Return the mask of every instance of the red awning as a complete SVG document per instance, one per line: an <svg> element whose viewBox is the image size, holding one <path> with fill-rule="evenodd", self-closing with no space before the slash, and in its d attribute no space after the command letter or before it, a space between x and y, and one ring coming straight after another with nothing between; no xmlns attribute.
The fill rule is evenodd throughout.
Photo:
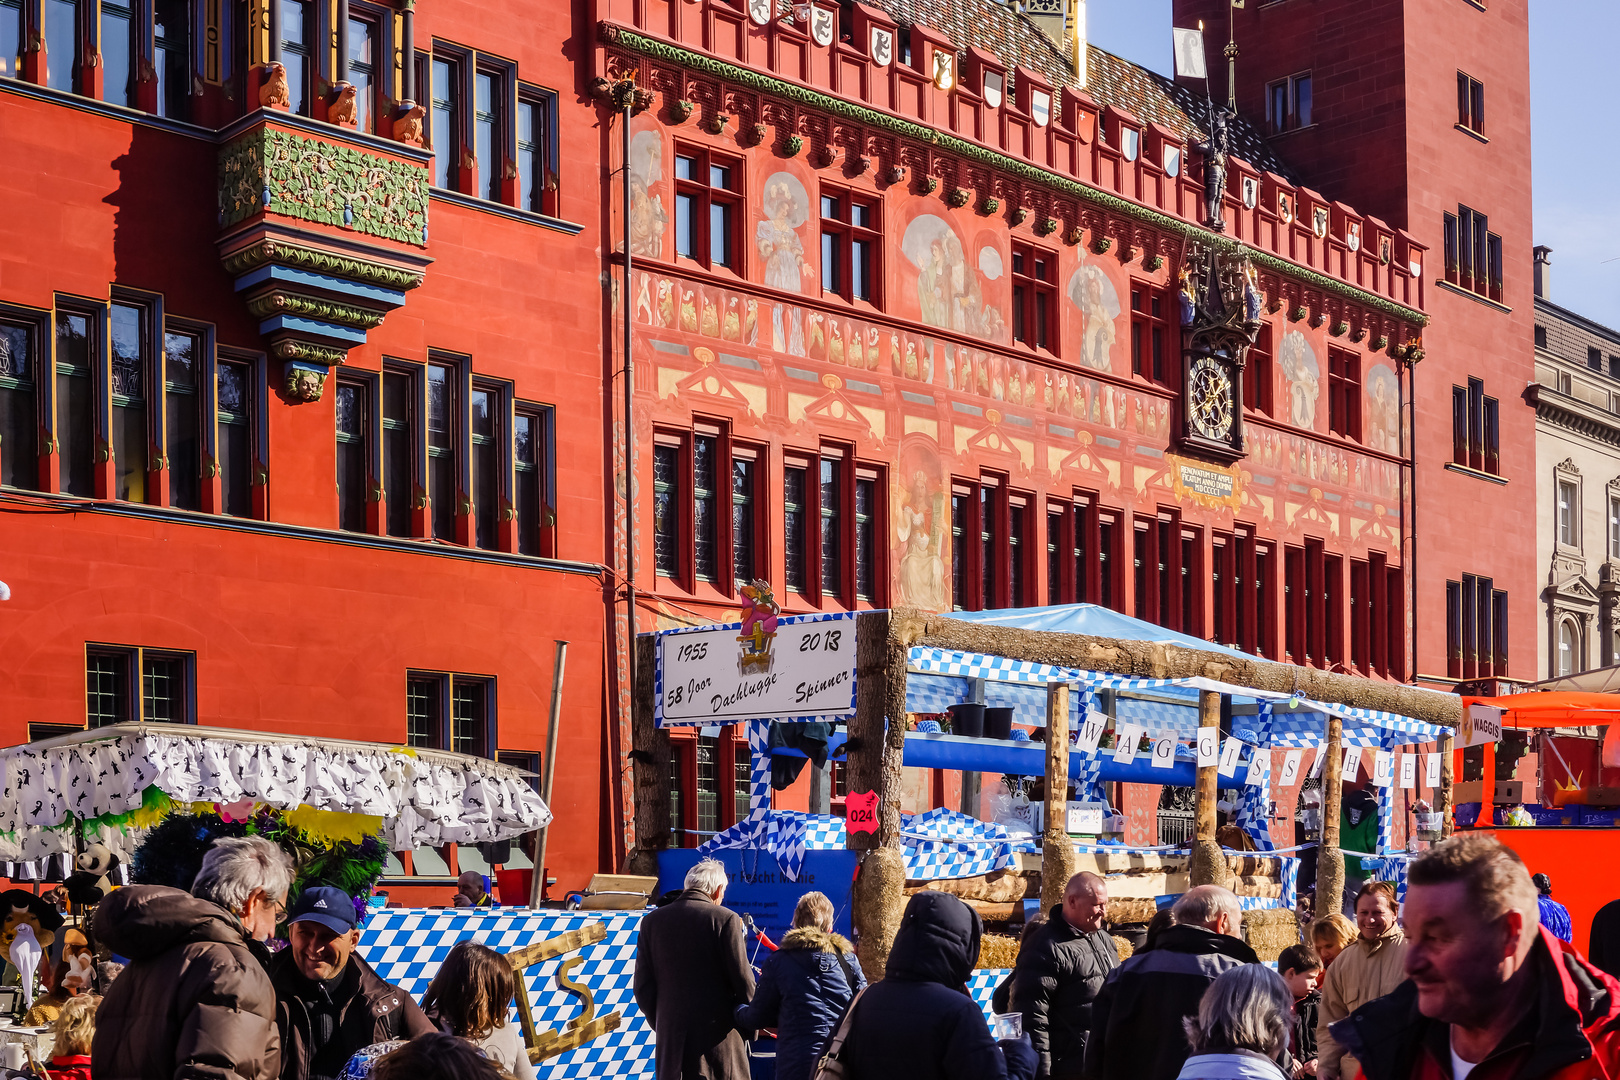
<svg viewBox="0 0 1620 1080"><path fill-rule="evenodd" d="M1504 726L1518 728L1547 728L1581 726L1601 726L1620 721L1620 694L1568 691L1542 691L1496 697L1462 697L1462 704L1465 709L1472 703L1502 708Z"/></svg>

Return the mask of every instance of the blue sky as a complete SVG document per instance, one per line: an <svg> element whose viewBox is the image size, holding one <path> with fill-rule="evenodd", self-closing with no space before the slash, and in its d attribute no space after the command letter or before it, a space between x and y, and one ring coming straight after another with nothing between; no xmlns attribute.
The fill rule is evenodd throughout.
<svg viewBox="0 0 1620 1080"><path fill-rule="evenodd" d="M1515 0L1530 4L1531 42L1533 199L1536 243L1554 248L1551 300L1620 331L1620 142L1615 139L1612 99L1613 43L1620 39L1620 4L1613 0ZM1170 0L1088 0L1088 36L1093 43L1157 71L1168 73L1171 65ZM1527 260L1529 245L1518 246Z"/></svg>

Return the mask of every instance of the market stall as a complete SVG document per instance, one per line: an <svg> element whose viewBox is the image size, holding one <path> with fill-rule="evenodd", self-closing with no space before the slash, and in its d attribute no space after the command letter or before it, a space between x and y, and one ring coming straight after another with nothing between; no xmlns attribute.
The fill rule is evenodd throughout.
<svg viewBox="0 0 1620 1080"><path fill-rule="evenodd" d="M1533 873L1547 873L1553 881L1554 897L1570 910L1576 948L1585 949L1592 917L1600 907L1620 896L1609 870L1620 860L1620 694L1578 690L1544 690L1497 697L1464 697L1467 721L1460 734L1455 773L1464 778L1463 747L1479 746L1479 776L1456 783L1457 827L1488 830L1520 854ZM1501 779L1519 754L1535 754L1537 766L1533 780Z"/></svg>
<svg viewBox="0 0 1620 1080"><path fill-rule="evenodd" d="M1231 881L1250 909L1292 908L1299 850L1276 851L1267 826L1274 750L1282 750L1281 778L1290 784L1316 770L1335 797L1340 777L1368 755L1382 806L1378 851L1381 874L1401 880L1403 853L1391 850L1396 791L1413 788L1420 770L1432 788L1448 770L1436 752L1420 762L1409 747L1448 739L1457 699L1445 694L1275 664L1088 605L934 616L886 612L774 621L774 653L759 659L760 625L665 631L649 651L654 726L746 722L752 755L750 814L731 829L706 841L700 852L746 854L757 878L762 854L776 883L795 881L819 852L866 849L852 905L864 942L881 941L906 892L928 882L957 881L1042 864L1043 881L1064 881L1073 868L1094 868L1133 897L1147 881L1156 891L1140 898L1163 903L1197 879ZM1196 850L1127 847L1095 827L1068 835L1073 805L1108 812L1102 786L1110 781L1197 786L1208 817L1204 867ZM838 818L770 809L770 756L794 752L771 744L771 721L847 722L826 744L848 746L851 824L864 815L860 831ZM985 821L944 808L904 815L897 804L899 769L908 766L1043 778L1050 796L1044 822ZM1007 729L1000 738L943 730L946 709L1006 709ZM1255 851L1220 850L1214 843L1214 805L1224 789L1246 841ZM836 700L797 700L804 690L826 687ZM1186 671L1172 670L1183 653L1198 661ZM863 914L862 891L882 900ZM833 634L841 646L835 657L824 649ZM1324 808L1336 826L1337 804Z"/></svg>

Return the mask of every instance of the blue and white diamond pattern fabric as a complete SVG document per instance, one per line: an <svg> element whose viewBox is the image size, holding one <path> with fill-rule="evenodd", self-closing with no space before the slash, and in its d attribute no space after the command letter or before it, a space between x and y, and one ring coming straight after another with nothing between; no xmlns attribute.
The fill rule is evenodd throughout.
<svg viewBox="0 0 1620 1080"><path fill-rule="evenodd" d="M908 880L937 880L978 876L1013 865L1013 848L1007 831L999 824L984 822L945 808L937 808L918 815L902 817L902 841Z"/></svg>
<svg viewBox="0 0 1620 1080"><path fill-rule="evenodd" d="M1274 845L1269 836L1271 754L1269 750L1258 749L1253 752L1262 770L1260 783L1252 785L1243 784L1235 821L1255 842L1258 849L1264 851L1272 850Z"/></svg>
<svg viewBox="0 0 1620 1080"><path fill-rule="evenodd" d="M1362 859L1363 865L1373 871L1373 880L1388 881L1395 885L1397 902L1404 902L1407 885L1407 874L1409 866L1410 856L1404 853L1392 853L1378 859Z"/></svg>
<svg viewBox="0 0 1620 1080"><path fill-rule="evenodd" d="M1392 778L1390 783L1378 789L1379 815L1377 830L1377 854L1385 854L1393 851L1394 822L1396 811L1396 785Z"/></svg>
<svg viewBox="0 0 1620 1080"><path fill-rule="evenodd" d="M529 967L523 973L536 1028L559 1029L580 1013L579 1001L556 984L556 972L563 961L578 954L584 961L569 976L590 988L599 1016L616 1010L623 1014L619 1028L540 1066L541 1075L559 1080L604 1077L653 1077L653 1033L634 1002L633 981L636 945L642 912L571 912L518 909L385 909L372 915L360 934L359 952L384 980L393 983L419 1001L453 944L470 938L503 953L595 922L604 924L607 937L585 949Z"/></svg>

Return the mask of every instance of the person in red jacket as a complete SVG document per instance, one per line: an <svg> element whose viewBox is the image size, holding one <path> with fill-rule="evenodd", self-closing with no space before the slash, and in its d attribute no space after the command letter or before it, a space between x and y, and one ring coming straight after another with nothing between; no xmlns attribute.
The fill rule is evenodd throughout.
<svg viewBox="0 0 1620 1080"><path fill-rule="evenodd" d="M1539 925L1537 891L1520 857L1490 835L1471 832L1436 845L1410 863L1404 914L1408 947L1404 968L1409 978L1392 993L1362 1006L1332 1029L1360 1060L1366 1080L1612 1080L1620 1075L1620 984Z"/></svg>

